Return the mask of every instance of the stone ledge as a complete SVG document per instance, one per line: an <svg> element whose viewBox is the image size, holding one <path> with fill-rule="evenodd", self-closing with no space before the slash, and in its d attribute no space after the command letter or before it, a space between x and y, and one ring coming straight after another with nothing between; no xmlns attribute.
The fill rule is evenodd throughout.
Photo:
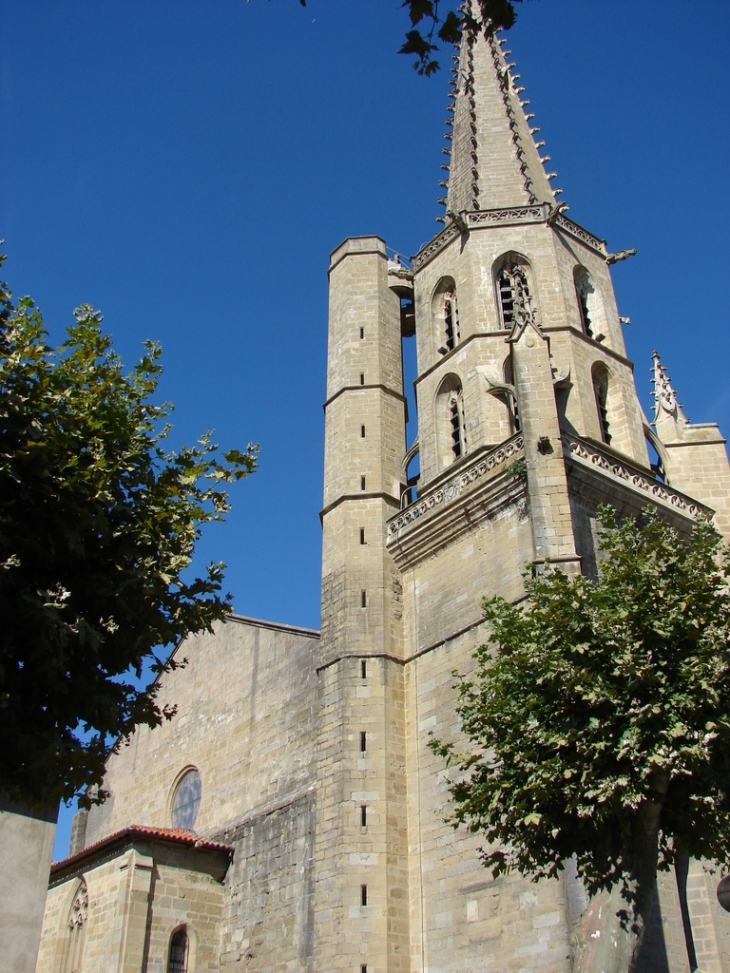
<svg viewBox="0 0 730 973"><path fill-rule="evenodd" d="M701 514L709 514L713 512L710 508L675 489L648 475L639 468L590 442L564 434L563 438L564 456L578 465L600 472L608 478L645 496L647 501L657 502L683 514L694 520Z"/></svg>
<svg viewBox="0 0 730 973"><path fill-rule="evenodd" d="M447 504L459 496L476 480L502 464L508 459L524 453L524 439L521 433L483 455L479 453L469 462L462 466L456 474L441 484L428 490L413 503L388 523L388 533L390 537L417 520L426 516L436 507L442 504Z"/></svg>
<svg viewBox="0 0 730 973"><path fill-rule="evenodd" d="M525 479L507 476L508 460L516 460L524 457L524 439L520 433L491 451L483 451L464 464L453 476L429 490L418 500L388 522L387 548L400 570L422 560L455 537L510 506L516 506L521 520L529 516L527 503Z"/></svg>

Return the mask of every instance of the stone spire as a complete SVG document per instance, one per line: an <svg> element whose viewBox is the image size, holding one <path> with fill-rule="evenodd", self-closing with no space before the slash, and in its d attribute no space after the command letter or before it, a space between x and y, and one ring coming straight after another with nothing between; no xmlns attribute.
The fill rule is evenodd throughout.
<svg viewBox="0 0 730 973"><path fill-rule="evenodd" d="M502 50L503 38L465 35L452 72L451 102L448 107L453 117L446 120L453 130L446 135L452 146L443 150L452 158L442 167L449 171L449 178L440 184L448 189L446 198L438 200L446 205L447 213L522 206L546 202L552 204L560 189L552 190L544 166L550 156L541 158L539 150L544 143L534 141L533 135L540 129L530 127L531 114L524 114L528 100L522 99L523 88L517 85L520 75L511 73L515 65L506 61L510 52Z"/></svg>

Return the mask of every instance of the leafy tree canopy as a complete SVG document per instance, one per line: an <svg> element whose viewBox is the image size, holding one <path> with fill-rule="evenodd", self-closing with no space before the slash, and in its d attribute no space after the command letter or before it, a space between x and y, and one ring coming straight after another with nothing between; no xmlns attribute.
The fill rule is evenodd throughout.
<svg viewBox="0 0 730 973"><path fill-rule="evenodd" d="M469 5L453 0L403 0L402 7L406 8L411 27L406 33L404 42L399 53L416 55L414 67L420 74L429 76L439 70L440 65L434 56L439 51L438 42L457 45L464 32L472 34L510 28L516 20L515 4L523 0L475 0ZM303 7L308 0L298 0Z"/></svg>
<svg viewBox="0 0 730 973"><path fill-rule="evenodd" d="M221 519L229 504L223 487L255 469L256 447L228 451L220 460L207 434L195 447L167 453L163 448L171 406L151 403L161 370L159 347L150 342L140 363L127 375L101 328L101 315L88 306L79 307L66 341L56 353L48 347L41 314L28 297L13 303L6 285L0 285L0 680L0 782L6 797L46 808L100 781L112 741L126 738L139 723L154 726L173 714L155 704L155 689L138 688L142 664L151 661L156 672L175 666L152 656L155 646L170 646L188 633L206 629L230 611L230 596L220 597L223 564L212 564L197 578L187 571L202 524Z"/></svg>
<svg viewBox="0 0 730 973"><path fill-rule="evenodd" d="M698 521L687 543L658 514L647 511L642 524L630 519L619 526L611 510L600 511L602 561L598 581L553 570L526 580L528 603L516 607L497 597L485 603L485 617L491 626L490 642L477 650L475 674L460 680L457 707L468 749L459 753L452 744L433 740L432 749L456 763L460 774L450 786L455 826L462 823L485 838L482 861L497 874L514 870L533 877L555 876L573 854L589 895L618 888L624 905L636 951L653 896L657 867L667 868L680 854L726 862L730 857L730 605L727 580L730 560L717 532L707 520Z"/></svg>

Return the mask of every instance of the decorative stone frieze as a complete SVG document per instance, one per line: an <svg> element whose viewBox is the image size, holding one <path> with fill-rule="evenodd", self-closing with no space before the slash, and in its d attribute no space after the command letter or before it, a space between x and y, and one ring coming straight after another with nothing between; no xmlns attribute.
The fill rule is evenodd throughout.
<svg viewBox="0 0 730 973"><path fill-rule="evenodd" d="M605 241L601 240L579 225L560 213L555 220L555 225L587 245L596 252L605 257L607 256L607 251Z"/></svg>
<svg viewBox="0 0 730 973"><path fill-rule="evenodd" d="M461 234L457 225L452 222L443 229L433 240L411 259L412 271L417 272Z"/></svg>
<svg viewBox="0 0 730 973"><path fill-rule="evenodd" d="M646 495L647 500L656 501L667 505L693 519L704 513L710 513L709 509L660 481L642 472L628 463L606 453L591 443L565 435L563 439L566 456L580 464L599 470L607 476L620 480L627 485Z"/></svg>
<svg viewBox="0 0 730 973"><path fill-rule="evenodd" d="M518 434L484 456L479 457L459 471L457 475L426 493L389 522L388 527L389 536L395 534L415 521L423 518L440 505L446 505L459 497L478 479L500 466L508 459L515 458L524 451L524 438Z"/></svg>
<svg viewBox="0 0 730 973"><path fill-rule="evenodd" d="M471 228L485 225L512 225L524 223L538 223L547 219L550 209L548 204L531 206L516 207L501 209L482 210L466 214L466 222Z"/></svg>

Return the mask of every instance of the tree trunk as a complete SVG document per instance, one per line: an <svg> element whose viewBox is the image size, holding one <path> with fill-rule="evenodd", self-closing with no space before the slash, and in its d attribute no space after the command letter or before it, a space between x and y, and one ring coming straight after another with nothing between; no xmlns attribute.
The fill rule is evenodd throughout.
<svg viewBox="0 0 730 973"><path fill-rule="evenodd" d="M635 973L638 967L644 935L656 892L658 837L661 803L646 802L638 808L632 846L625 859L631 862L631 871L626 890L628 897L623 896L620 885L615 885L610 892L602 891L592 896L571 937L573 952L573 973Z"/></svg>
<svg viewBox="0 0 730 973"><path fill-rule="evenodd" d="M571 937L571 944L573 948L573 973L625 973L632 968L634 953L638 950L640 943L639 931L632 929L632 922L622 926L618 913L627 909L627 903L621 894L620 888L617 884L610 892L602 891L592 896Z"/></svg>

